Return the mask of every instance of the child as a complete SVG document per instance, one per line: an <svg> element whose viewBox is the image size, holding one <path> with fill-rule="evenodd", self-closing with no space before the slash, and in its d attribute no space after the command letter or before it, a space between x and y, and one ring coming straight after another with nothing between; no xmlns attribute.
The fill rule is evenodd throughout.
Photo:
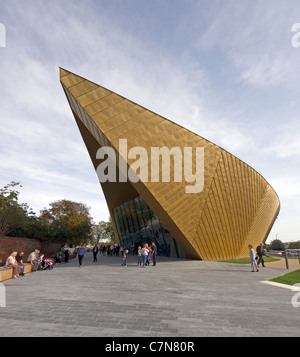
<svg viewBox="0 0 300 357"><path fill-rule="evenodd" d="M137 265L140 265L141 267L142 263L142 259L141 246L139 246L138 249L138 260Z"/></svg>
<svg viewBox="0 0 300 357"><path fill-rule="evenodd" d="M125 250L123 254L123 257L122 266L126 266L126 262L128 254L129 251L127 250Z"/></svg>

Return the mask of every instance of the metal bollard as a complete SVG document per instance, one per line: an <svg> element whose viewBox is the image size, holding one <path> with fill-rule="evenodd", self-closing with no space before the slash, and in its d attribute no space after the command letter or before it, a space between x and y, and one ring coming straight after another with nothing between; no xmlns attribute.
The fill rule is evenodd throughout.
<svg viewBox="0 0 300 357"><path fill-rule="evenodd" d="M285 248L285 257L286 265L286 269L289 269L289 266L287 254L287 250Z"/></svg>

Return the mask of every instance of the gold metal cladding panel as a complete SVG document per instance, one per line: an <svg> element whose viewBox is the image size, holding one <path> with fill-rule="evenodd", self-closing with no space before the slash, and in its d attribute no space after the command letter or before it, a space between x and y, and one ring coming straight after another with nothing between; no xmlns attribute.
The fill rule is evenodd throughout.
<svg viewBox="0 0 300 357"><path fill-rule="evenodd" d="M77 112L80 118L81 118L82 122L92 135L94 135L92 129L94 129L91 120L87 117L83 113L79 106L77 104L76 114ZM178 239L182 235L178 230L176 226L174 226L174 224L172 220L170 220L171 224L165 223L164 224L169 226L177 235ZM156 201L152 202L150 199L148 202L146 201L155 211L155 206L159 207L160 206L155 204ZM148 196L148 192L146 190L143 194L143 192L140 192L146 197ZM185 247L190 251L190 249L189 245L183 242ZM102 186L105 193L105 184L102 184ZM99 139L99 143L102 143L102 136L100 141ZM73 101L73 97L69 95L72 101ZM164 210L159 214L163 215ZM192 252L188 253L193 256ZM111 207L109 203L108 201L109 208L110 207ZM86 144L87 144L88 147L88 141ZM103 135L102 133L101 136Z"/></svg>
<svg viewBox="0 0 300 357"><path fill-rule="evenodd" d="M249 236L248 232L250 226L254 227L253 220L260 217L257 204L253 204L255 195L253 188L256 181L254 175L250 175L251 169L237 159L233 157L233 164L239 173L243 173L242 180L235 176L235 180L230 180L230 185L224 185L224 190L220 190L220 182L224 183L224 178L228 169L224 164L223 159L226 155L222 154L222 158L219 163L206 205L202 215L197 233L201 240L210 246L213 249L209 249L203 244L204 251L199 251L200 256L204 259L219 259L230 258L247 255L247 250L240 248L243 246L247 248L248 244L258 245L270 225L270 219L276 214L276 210L278 206L278 198L272 189L268 186L269 193L272 198L273 206L263 206L264 217L255 233L251 235L251 243L247 237L245 242L245 237ZM259 184L267 184L261 177ZM237 208L232 215L235 204ZM259 201L266 200L262 196ZM228 174L233 173L230 169Z"/></svg>
<svg viewBox="0 0 300 357"><path fill-rule="evenodd" d="M124 123L129 119L133 117L137 117L138 115L143 113L146 110L136 105L132 105L134 106L130 106L127 110L123 110L122 112L118 113L112 118L101 123L101 128L105 134L106 132L111 131L115 128L120 126Z"/></svg>
<svg viewBox="0 0 300 357"><path fill-rule="evenodd" d="M87 81L82 81L75 85L70 87L67 87L67 86L63 81L63 85L64 84L73 96L75 98L79 97L97 88L98 86L95 84L91 82Z"/></svg>
<svg viewBox="0 0 300 357"><path fill-rule="evenodd" d="M111 93L107 95L96 101L95 101L88 105L84 107L84 109L90 117L94 116L95 115L99 112L123 100L123 98L121 98L117 95L115 93Z"/></svg>
<svg viewBox="0 0 300 357"><path fill-rule="evenodd" d="M197 195L189 195L188 200L186 195L182 194L185 190L186 182L180 183L171 183L167 184L145 183L148 188L159 201L162 206L167 210L176 224L181 227L182 232L183 232L188 240L191 240L195 233L196 227L195 223L199 214L199 204L203 205L204 197ZM209 150L205 150L205 156L213 155L214 159L216 156L216 152L221 150L214 146L214 147L206 140L202 139L194 134L177 126L174 128L169 121L165 121L163 125L167 128L163 131L163 137L161 134L161 130L159 130L159 134L150 130L148 134L150 138L149 140L145 141L143 146L147 149L147 145L158 146L165 146L165 132L168 132L168 146L171 147L179 142L181 147L188 146L192 143L195 136L199 145L199 141L203 146L208 143ZM174 138L170 133L178 131L185 133L184 134L181 141L175 141L170 143L169 138ZM209 185L209 179L211 179L213 172L208 169L204 172L206 177L205 182ZM140 144L140 142L135 142L136 146ZM211 161L206 156L205 160ZM214 165L216 165L216 161L213 159ZM140 140L140 134L137 139ZM156 135L153 137L150 135Z"/></svg>
<svg viewBox="0 0 300 357"><path fill-rule="evenodd" d="M128 141L128 145L131 147L136 146L144 146L147 141L153 137L161 133L161 132L167 125L164 119L158 116L155 116L150 118L142 125L137 126L134 130L134 132L130 133L126 137Z"/></svg>
<svg viewBox="0 0 300 357"><path fill-rule="evenodd" d="M79 83L84 81L84 79L80 77L75 77L71 74L68 74L64 76L63 81L64 85L68 88Z"/></svg>
<svg viewBox="0 0 300 357"><path fill-rule="evenodd" d="M80 77L76 75L76 76L72 73L62 68L58 69L60 70L60 79L62 83L62 81L64 76L69 75L69 74L75 77Z"/></svg>
<svg viewBox="0 0 300 357"><path fill-rule="evenodd" d="M103 110L99 112L92 117L92 121L93 119L99 126L101 123L101 130L104 126L105 124L103 123L108 122L112 122L114 121L116 116L121 113L134 106L134 103L131 102L126 100L121 100L123 101L118 102Z"/></svg>
<svg viewBox="0 0 300 357"><path fill-rule="evenodd" d="M127 138L128 150L135 146L145 147L149 155L152 146L163 147L204 147L204 159L205 163L204 180L204 190L197 194L185 194L185 186L189 183L183 182L179 183L147 182L128 183L132 189L133 195L137 194L141 195L185 251L190 258L215 259L221 259L237 257L248 254L247 246L250 241L254 245L265 239L279 211L279 201L277 195L264 179L257 172L237 158L205 139L174 123L104 88L71 73L61 69L61 80L72 109L84 124L87 131L98 141L99 145L113 146L118 152L118 139ZM112 210L115 201L112 197L111 185L102 184L110 211ZM85 142L91 155L88 136L86 133ZM171 164L171 177L173 177L175 165ZM148 162L148 173L152 167ZM192 166L195 173L195 161Z"/></svg>
<svg viewBox="0 0 300 357"><path fill-rule="evenodd" d="M199 259L199 255L195 251L194 249L178 227L170 217L167 211L161 208L159 201L155 200L151 192L145 188L141 182L138 182L135 186L137 190L154 212L157 216L158 214L162 223L166 226L173 237L176 237L176 240L189 257L195 259Z"/></svg>
<svg viewBox="0 0 300 357"><path fill-rule="evenodd" d="M89 91L88 92L81 95L76 98L77 100L81 105L84 108L89 105L97 101L110 95L112 93L111 92L101 87L96 87L96 88Z"/></svg>
<svg viewBox="0 0 300 357"><path fill-rule="evenodd" d="M217 194L215 182L214 180L211 189L210 194L207 200L207 214L209 215L211 222L211 228L215 233L215 237L219 243L220 250L221 252L221 256L228 256L228 250L233 251L233 248L231 242L230 236L228 236L225 228L226 226L225 218L220 206L220 199L222 198L216 199L215 195ZM224 244L224 240L226 240L226 244Z"/></svg>
<svg viewBox="0 0 300 357"><path fill-rule="evenodd" d="M138 193L134 189L132 185L128 182L122 183L113 183L107 182L101 184L103 191L105 197L109 208L110 214L112 211L112 207L115 207L126 201L130 200L138 196ZM98 160L96 158L96 153L99 147L99 144L89 131L83 122L79 118L76 114L74 116L83 139L88 149L91 159L96 170L98 164ZM119 241L118 232L115 225L114 216L111 214L112 221L115 235Z"/></svg>
<svg viewBox="0 0 300 357"><path fill-rule="evenodd" d="M215 179L213 180L212 189L215 194L214 199L220 202L220 212L219 210L220 222L224 230L223 237L230 240L233 236L238 237L237 233L234 229L235 226L232 221L233 216L231 213L233 209L232 204L230 200L230 196L229 189L226 179L224 181L224 176L221 176L219 180ZM229 242L232 246L232 252L235 248L234 246L236 242Z"/></svg>
<svg viewBox="0 0 300 357"><path fill-rule="evenodd" d="M255 248L260 243L265 241L268 233L274 221L274 212L277 212L279 209L278 204L279 204L277 196L274 193L270 186L267 186L264 196L261 201L261 203L256 215L251 225L248 233L240 252L240 256L244 256L250 253L249 252L248 245L251 244Z"/></svg>
<svg viewBox="0 0 300 357"><path fill-rule="evenodd" d="M106 132L106 135L110 137L112 142L116 147L120 138L127 138L130 132L135 132L136 128L149 120L155 116L152 112L146 111L133 118L131 118L122 124L122 126L116 127L111 130Z"/></svg>
<svg viewBox="0 0 300 357"><path fill-rule="evenodd" d="M98 143L98 149L99 147L100 146L111 146L110 143L105 136L101 131L85 112L77 102L75 105L75 100L73 96L69 93L67 89L63 86L64 89L71 106L73 111L74 116L76 115L82 122L97 141Z"/></svg>
<svg viewBox="0 0 300 357"><path fill-rule="evenodd" d="M228 177L227 172L229 168L224 161L224 155L223 153L218 170L217 168L216 180L224 185L224 191L228 190L228 186L232 185L231 194L234 198L234 202L237 204L237 208L235 216L240 218L240 234L236 236L233 232L229 231L228 235L223 236L222 245L226 245L231 248L226 254L229 258L230 252L236 255L237 253L237 244L240 239L238 238L246 234L245 228L250 218L243 209L247 200L247 187L247 183L243 178L236 181L228 181ZM224 206L223 211L219 215L225 220L224 213L229 211L226 206L227 202L224 201L224 197L219 195L219 201L223 202ZM239 160L235 160L235 165L239 172L242 178L243 167L240 167L241 163ZM232 237L236 237L233 241ZM243 223L246 223L244 228Z"/></svg>

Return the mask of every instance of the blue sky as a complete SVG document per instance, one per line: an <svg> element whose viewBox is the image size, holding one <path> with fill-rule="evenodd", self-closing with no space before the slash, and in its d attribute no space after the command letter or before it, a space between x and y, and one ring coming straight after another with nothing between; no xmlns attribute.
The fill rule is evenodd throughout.
<svg viewBox="0 0 300 357"><path fill-rule="evenodd" d="M281 211L268 239L268 243L277 236L283 241L300 241L300 107L299 92L300 70L300 47L293 47L291 40L295 33L291 31L293 24L300 22L300 1L260 0L256 1L178 0L64 0L47 2L40 0L0 0L0 23L6 28L6 47L0 47L0 187L13 180L23 184L20 200L29 204L37 213L51 202L64 198L85 203L90 207L94 221L107 220L108 212L103 194L86 149L83 143L60 84L58 67L63 67L114 91L162 115L219 145L238 157L261 173L277 192L281 202Z"/></svg>

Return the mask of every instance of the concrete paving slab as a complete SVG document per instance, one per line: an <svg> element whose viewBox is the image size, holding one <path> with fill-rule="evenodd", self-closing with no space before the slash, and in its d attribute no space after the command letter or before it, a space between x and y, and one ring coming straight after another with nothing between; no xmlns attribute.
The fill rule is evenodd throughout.
<svg viewBox="0 0 300 357"><path fill-rule="evenodd" d="M6 307L0 307L0 336L43 336L156 337L248 336L300 336L300 308L294 308L290 301L296 292L260 283L286 273L286 269L263 268L257 273L250 273L250 266L217 262L196 261L163 257L158 257L157 265L144 268L137 266L137 258L130 256L126 267L121 266L122 257L99 257L97 262L93 262L92 256L89 252L84 259L84 266L79 268L76 258L66 264L56 265L52 271L40 271L26 275L24 278L8 280L3 282L6 292Z"/></svg>

